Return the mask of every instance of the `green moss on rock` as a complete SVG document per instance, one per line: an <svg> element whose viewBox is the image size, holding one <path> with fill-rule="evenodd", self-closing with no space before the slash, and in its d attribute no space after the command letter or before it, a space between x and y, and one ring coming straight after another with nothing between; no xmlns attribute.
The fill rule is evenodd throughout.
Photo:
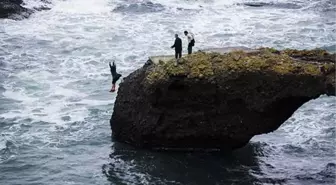
<svg viewBox="0 0 336 185"><path fill-rule="evenodd" d="M288 49L286 49L282 52L290 56L321 56L319 57L329 55L329 53L325 50L321 49L305 50Z"/></svg>
<svg viewBox="0 0 336 185"><path fill-rule="evenodd" d="M151 84L155 83L155 82L167 80L169 76L168 75L167 71L164 68L160 67L156 67L154 68L150 71L147 73L146 78L146 83Z"/></svg>
<svg viewBox="0 0 336 185"><path fill-rule="evenodd" d="M273 48L260 48L260 49L252 52L248 52L239 50L223 54L217 53L196 52L192 55L188 55L179 60L179 64L175 67L175 59L170 60L156 64L151 68L150 68L146 77L146 81L151 84L162 80L166 80L170 77L177 76L184 76L188 78L206 78L226 74L247 72L256 71L272 71L277 73L280 75L288 74L317 75L322 75L321 69L322 65L328 72L336 67L334 63L318 63L310 61L304 61L292 57L295 56L317 56L321 57L330 55L327 51L318 49L314 50L293 50L289 49L282 51L278 51Z"/></svg>

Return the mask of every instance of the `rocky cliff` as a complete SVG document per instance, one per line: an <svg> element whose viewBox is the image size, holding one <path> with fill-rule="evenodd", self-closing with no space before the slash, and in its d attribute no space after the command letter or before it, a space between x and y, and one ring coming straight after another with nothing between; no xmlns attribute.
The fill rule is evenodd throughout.
<svg viewBox="0 0 336 185"><path fill-rule="evenodd" d="M174 66L174 60L160 61L153 63L148 63L125 78L119 89L112 116L110 122L114 138L119 141L129 143L135 146L148 148L171 149L234 149L244 146L255 135L274 131L298 109L302 104L323 94L335 95L335 55L322 50L311 50L307 51L289 50L278 51L271 48L262 48L257 50L247 52L243 51L233 51L228 53L208 52L197 52L181 59L178 65Z"/></svg>

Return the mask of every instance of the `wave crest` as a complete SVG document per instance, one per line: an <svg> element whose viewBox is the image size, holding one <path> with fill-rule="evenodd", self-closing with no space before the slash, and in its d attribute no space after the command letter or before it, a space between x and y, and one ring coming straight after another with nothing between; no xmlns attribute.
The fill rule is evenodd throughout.
<svg viewBox="0 0 336 185"><path fill-rule="evenodd" d="M158 3L154 3L150 1L148 1L146 2L134 3L126 5L124 4L118 6L113 10L114 12L131 13L150 13L163 11L165 9L164 6Z"/></svg>

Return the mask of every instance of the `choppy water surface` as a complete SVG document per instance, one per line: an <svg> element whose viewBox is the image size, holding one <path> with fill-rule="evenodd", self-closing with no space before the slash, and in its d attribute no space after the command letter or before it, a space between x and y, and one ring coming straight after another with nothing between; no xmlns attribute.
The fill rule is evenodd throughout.
<svg viewBox="0 0 336 185"><path fill-rule="evenodd" d="M320 47L335 51L335 0L304 0L254 1L232 0L211 1L201 0L194 1L160 0L147 1L127 0L54 0L50 6L52 10L35 13L28 19L20 21L0 20L0 185L29 184L33 185L42 184L98 184L268 184L333 184L335 180L335 97L323 96L304 105L284 124L275 132L254 137L249 145L242 149L229 154L161 153L139 150L135 150L128 146L111 142L109 122L116 94L108 93L111 81L107 62L115 59L121 72L125 76L143 64L149 55L172 54L173 35L176 31L180 36L185 29L191 29L196 37L195 50L213 47L243 46L248 47L268 46L279 48L297 48L302 49ZM38 0L26 0L26 6L30 7L39 6ZM246 2L254 6L244 6Z"/></svg>

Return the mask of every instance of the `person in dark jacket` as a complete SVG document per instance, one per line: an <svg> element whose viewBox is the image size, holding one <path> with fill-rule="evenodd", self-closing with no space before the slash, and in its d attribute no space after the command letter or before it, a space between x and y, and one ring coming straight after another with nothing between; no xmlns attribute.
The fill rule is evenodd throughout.
<svg viewBox="0 0 336 185"><path fill-rule="evenodd" d="M122 75L116 72L116 66L114 62L113 60L113 64L112 66L110 62L109 64L112 77L112 87L110 91L110 92L114 92L115 90L115 85L116 83Z"/></svg>
<svg viewBox="0 0 336 185"><path fill-rule="evenodd" d="M182 41L178 36L178 34L175 34L175 38L176 38L173 46L171 46L171 48L175 48L175 57L176 59L181 58L182 54Z"/></svg>

